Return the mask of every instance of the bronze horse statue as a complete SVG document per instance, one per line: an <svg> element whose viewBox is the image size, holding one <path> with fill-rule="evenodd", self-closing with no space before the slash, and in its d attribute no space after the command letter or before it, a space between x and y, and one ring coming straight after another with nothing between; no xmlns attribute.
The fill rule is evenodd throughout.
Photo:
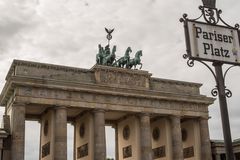
<svg viewBox="0 0 240 160"><path fill-rule="evenodd" d="M125 65L126 67L129 62L130 60L130 55L129 55L132 51L131 47L128 47L125 52L124 56L118 59L113 65L115 66L124 68Z"/></svg>
<svg viewBox="0 0 240 160"><path fill-rule="evenodd" d="M140 68L141 70L142 66L141 59L140 58L142 55L142 50L138 50L140 51L137 51L134 58L132 60L131 58L129 62L126 67L126 68L131 69L134 65L134 68L135 70L137 65L141 65Z"/></svg>

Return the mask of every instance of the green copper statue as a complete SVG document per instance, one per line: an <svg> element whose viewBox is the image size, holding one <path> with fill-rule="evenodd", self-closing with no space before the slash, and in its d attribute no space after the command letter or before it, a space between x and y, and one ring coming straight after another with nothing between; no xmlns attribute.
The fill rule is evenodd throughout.
<svg viewBox="0 0 240 160"><path fill-rule="evenodd" d="M98 54L96 56L96 63L101 65L103 61L104 53L103 47L99 44L98 47Z"/></svg>
<svg viewBox="0 0 240 160"><path fill-rule="evenodd" d="M130 58L130 53L132 52L131 47L128 47L125 52L125 55L117 60L113 65L115 66L124 68L125 67L129 64Z"/></svg>
<svg viewBox="0 0 240 160"><path fill-rule="evenodd" d="M141 59L140 58L142 55L142 50L138 50L140 51L137 51L134 58L132 60L131 58L129 62L126 67L127 68L131 69L134 65L134 68L135 70L137 65L141 65L140 68L141 70L142 66Z"/></svg>
<svg viewBox="0 0 240 160"><path fill-rule="evenodd" d="M111 52L110 45L110 40L112 39L112 35L111 35L114 30L115 29L109 29L105 28L106 32L108 33L107 37L108 41L108 44L103 48L100 43L98 46L98 52L96 56L96 63L99 65L104 65L118 67L130 69L133 67L135 68L133 69L137 69L136 67L137 65L141 65L139 69L143 68L142 67L141 59L140 58L142 55L142 50L137 51L134 58L130 59L130 54L132 51L131 47L128 47L125 52L124 56L116 60L116 45L113 46L112 50Z"/></svg>
<svg viewBox="0 0 240 160"><path fill-rule="evenodd" d="M110 54L110 50L108 47L106 51L105 49L106 54L105 52L105 57L103 59L103 63L101 64L105 65L112 66L114 61L115 61L116 56L115 51L116 53L116 46L114 45L111 53Z"/></svg>
<svg viewBox="0 0 240 160"><path fill-rule="evenodd" d="M115 51L116 53L116 46L113 46L112 53L110 50L109 45L105 46L105 49L103 49L103 48L99 43L98 48L99 48L98 50L98 54L96 56L96 63L100 65L113 65L113 63L115 60L116 56Z"/></svg>

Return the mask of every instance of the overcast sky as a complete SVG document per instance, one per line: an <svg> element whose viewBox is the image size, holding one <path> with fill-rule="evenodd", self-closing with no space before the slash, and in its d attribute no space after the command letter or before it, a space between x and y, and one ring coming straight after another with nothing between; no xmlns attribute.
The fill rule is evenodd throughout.
<svg viewBox="0 0 240 160"><path fill-rule="evenodd" d="M13 59L18 59L57 64L90 69L94 64L98 44L106 45L106 41L104 27L115 28L113 35L112 44L117 45L117 55L121 57L128 46L132 47L133 52L142 49L143 53L142 61L143 63L143 69L150 72L156 77L179 80L202 83L201 93L205 95L211 96L210 91L216 86L213 77L208 69L204 66L196 62L195 66L191 68L186 65L186 61L182 57L186 50L185 46L183 26L179 21L183 13L187 12L190 18L196 18L201 14L197 7L201 4L201 0L169 0L165 1L161 0L0 0L0 88L2 88L5 82L5 77ZM240 129L239 125L240 121L240 104L239 100L240 94L240 90L238 84L240 80L240 68L236 67L230 70L226 80L226 85L233 93L232 98L228 99L229 114L233 139L240 138ZM240 21L239 8L240 10L240 0L217 0L217 7L223 10L222 18L227 22L232 25ZM26 160L34 160L38 158L38 142L35 144L39 126L37 123L28 122L26 126L27 130L26 155ZM209 120L210 134L212 139L222 139L222 131L218 101L209 107L211 119ZM69 139L72 139L72 126L69 124ZM109 157L113 155L113 151L108 152ZM111 142L108 146L114 146ZM72 155L69 152L69 160ZM107 136L114 138L113 134L109 134L113 136Z"/></svg>

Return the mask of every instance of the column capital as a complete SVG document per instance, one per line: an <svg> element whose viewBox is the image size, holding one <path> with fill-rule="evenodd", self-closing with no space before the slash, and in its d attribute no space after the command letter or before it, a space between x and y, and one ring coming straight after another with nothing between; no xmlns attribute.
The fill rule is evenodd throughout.
<svg viewBox="0 0 240 160"><path fill-rule="evenodd" d="M10 106L15 107L25 107L26 105L26 103L20 102L15 102Z"/></svg>
<svg viewBox="0 0 240 160"><path fill-rule="evenodd" d="M52 108L56 110L59 109L67 109L67 106L62 106L54 105Z"/></svg>
<svg viewBox="0 0 240 160"><path fill-rule="evenodd" d="M151 114L147 112L142 112L137 115L141 116L151 116Z"/></svg>
<svg viewBox="0 0 240 160"><path fill-rule="evenodd" d="M179 115L170 115L169 118L171 120L176 119L180 119L181 121L182 117Z"/></svg>
<svg viewBox="0 0 240 160"><path fill-rule="evenodd" d="M107 112L103 109L93 109L93 111L91 112L95 113L102 112L103 113Z"/></svg>

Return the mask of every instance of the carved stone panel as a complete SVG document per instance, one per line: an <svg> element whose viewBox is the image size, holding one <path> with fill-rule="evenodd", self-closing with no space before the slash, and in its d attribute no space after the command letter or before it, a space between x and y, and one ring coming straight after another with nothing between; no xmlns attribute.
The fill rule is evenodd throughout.
<svg viewBox="0 0 240 160"><path fill-rule="evenodd" d="M77 158L81 158L87 156L88 156L88 144L89 143L85 144L77 148Z"/></svg>
<svg viewBox="0 0 240 160"><path fill-rule="evenodd" d="M99 66L95 66L94 70L95 72L96 82L99 83L108 84L116 86L128 86L132 88L132 87L143 88L149 88L149 81L151 74L145 71L129 70L124 69L120 68L109 67Z"/></svg>
<svg viewBox="0 0 240 160"><path fill-rule="evenodd" d="M162 147L155 148L152 150L153 154L153 159L156 159L161 158L166 156L166 153L165 146L160 146Z"/></svg>
<svg viewBox="0 0 240 160"><path fill-rule="evenodd" d="M192 146L190 147L184 148L183 150L183 154L184 158L187 158L194 157L194 147Z"/></svg>
<svg viewBox="0 0 240 160"><path fill-rule="evenodd" d="M50 142L47 143L42 146L42 152L41 155L42 153L42 158L43 158L49 155L50 153Z"/></svg>
<svg viewBox="0 0 240 160"><path fill-rule="evenodd" d="M124 160L126 158L132 157L132 146L130 145L128 146L123 148L123 156Z"/></svg>

